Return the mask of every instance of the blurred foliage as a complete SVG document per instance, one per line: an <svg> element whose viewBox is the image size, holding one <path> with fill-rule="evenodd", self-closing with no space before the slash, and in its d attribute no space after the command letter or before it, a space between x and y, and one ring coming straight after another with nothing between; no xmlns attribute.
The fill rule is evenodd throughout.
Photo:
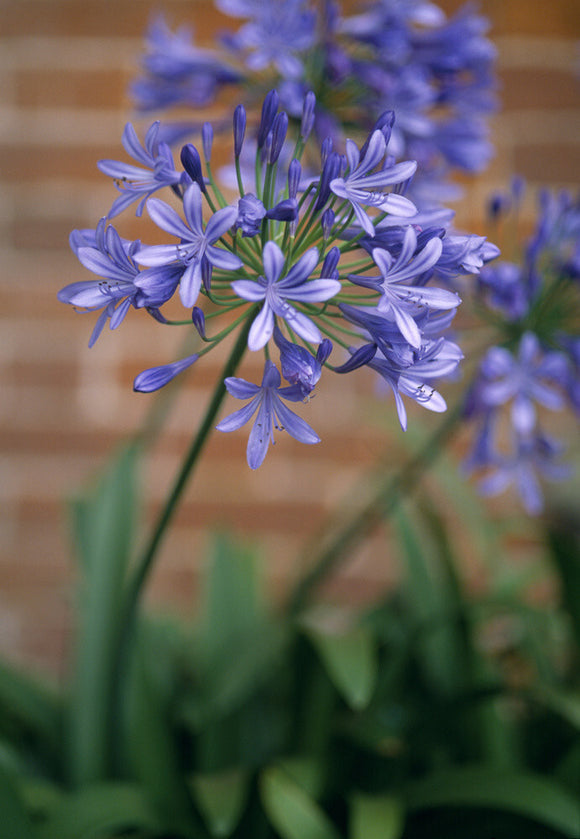
<svg viewBox="0 0 580 839"><path fill-rule="evenodd" d="M577 521L562 516L547 523L546 551L561 587L560 606L547 609L527 604L518 592L475 596L465 592L448 524L425 493L418 502L399 505L394 519L404 572L399 586L359 613L312 602L297 615L271 608L262 588L260 557L224 533L216 535L208 558L201 608L191 623L140 614L134 633L124 640L119 627L132 564L138 460L134 449L124 449L95 491L73 505L79 568L78 621L70 684L59 695L5 664L0 667L0 807L3 839L210 839L215 836L236 839L425 839L434 837L484 839L580 837L580 554ZM480 551L493 541L474 534ZM119 671L118 645L127 647Z"/></svg>

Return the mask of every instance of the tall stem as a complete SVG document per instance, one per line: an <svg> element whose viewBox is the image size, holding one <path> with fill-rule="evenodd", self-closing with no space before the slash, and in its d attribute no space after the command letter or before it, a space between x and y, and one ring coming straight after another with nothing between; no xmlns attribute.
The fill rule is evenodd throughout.
<svg viewBox="0 0 580 839"><path fill-rule="evenodd" d="M315 590L333 573L352 556L352 550L362 539L367 538L374 528L393 513L398 503L416 488L422 476L436 458L456 427L464 412L463 399L459 404L447 414L444 421L413 458L409 461L393 476L385 480L381 480L367 503L328 538L306 573L299 581L291 593L286 606L287 613L292 616L298 614L304 607Z"/></svg>
<svg viewBox="0 0 580 839"><path fill-rule="evenodd" d="M243 356L247 343L247 337L253 319L249 316L241 331L221 374L199 429L186 455L175 480L173 487L159 516L148 543L140 559L136 570L130 583L126 604L126 623L131 621L141 591L148 576L158 549L176 510L179 501L211 431L227 391L223 381L234 374Z"/></svg>
<svg viewBox="0 0 580 839"><path fill-rule="evenodd" d="M215 423L216 418L226 394L225 379L234 374L244 354L247 344L247 339L253 318L248 316L226 363L207 408L206 413L176 476L173 486L159 515L148 542L129 581L123 608L120 617L117 653L113 666L114 675L110 719L113 729L118 728L122 718L121 709L123 682L123 675L126 671L128 662L131 637L134 629L141 593L152 569L158 550L201 453ZM113 737L112 744L118 743L120 738Z"/></svg>

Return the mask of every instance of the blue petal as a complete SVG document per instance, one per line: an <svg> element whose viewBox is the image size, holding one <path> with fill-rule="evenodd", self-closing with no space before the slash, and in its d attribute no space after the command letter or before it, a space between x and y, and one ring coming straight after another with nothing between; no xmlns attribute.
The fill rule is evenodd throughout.
<svg viewBox="0 0 580 839"><path fill-rule="evenodd" d="M177 237L186 241L191 241L192 237L192 231L186 225L174 209L160 199L154 198L150 198L147 203L147 210L152 220L162 229Z"/></svg>
<svg viewBox="0 0 580 839"><path fill-rule="evenodd" d="M279 278L283 268L285 260L284 254L276 243L268 241L264 247L263 252L263 262L265 275L270 283L275 283Z"/></svg>
<svg viewBox="0 0 580 839"><path fill-rule="evenodd" d="M241 408L225 418L216 425L216 429L226 433L234 431L239 429L249 421L256 410L258 403L261 399L261 395Z"/></svg>
<svg viewBox="0 0 580 839"><path fill-rule="evenodd" d="M314 444L320 442L320 438L312 428L307 423L288 408L279 397L275 397L275 403L274 410L280 421L282 428L288 432L292 437L300 442L307 444Z"/></svg>
<svg viewBox="0 0 580 839"><path fill-rule="evenodd" d="M253 322L248 337L248 348L252 351L256 351L264 347L268 342L272 336L275 322L274 315L269 304L265 303Z"/></svg>

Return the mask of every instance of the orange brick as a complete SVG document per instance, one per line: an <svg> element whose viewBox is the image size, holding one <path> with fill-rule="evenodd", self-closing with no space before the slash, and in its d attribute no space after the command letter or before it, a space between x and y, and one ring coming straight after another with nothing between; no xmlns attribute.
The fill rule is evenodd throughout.
<svg viewBox="0 0 580 839"><path fill-rule="evenodd" d="M88 108L118 108L126 105L125 93L127 84L126 76L118 66L109 70L68 72L64 69L20 70L15 73L14 88L15 105L23 108L38 107L44 108L75 107L81 111Z"/></svg>

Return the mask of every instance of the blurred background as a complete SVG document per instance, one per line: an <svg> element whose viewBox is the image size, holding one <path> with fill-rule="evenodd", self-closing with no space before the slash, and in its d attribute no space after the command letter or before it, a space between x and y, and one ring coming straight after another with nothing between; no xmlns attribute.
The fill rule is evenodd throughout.
<svg viewBox="0 0 580 839"><path fill-rule="evenodd" d="M72 228L93 227L112 203L114 188L95 166L99 158L126 159L119 140L125 122L134 117L126 92L137 66L149 17L154 10L164 10L171 25L193 24L198 42L205 44L228 21L203 0L0 0L0 653L57 672L66 657L74 568L65 501L90 482L120 440L140 427L155 397L132 393L132 379L141 369L179 358L182 335L132 311L117 333L106 330L91 351L86 347L95 316L78 314L56 300L58 288L88 276L67 247ZM375 401L370 381L326 376L308 410L308 419L324 441L312 449L283 436L257 474L249 471L245 459L246 432L213 436L164 548L149 593L154 604L188 610L195 601L197 576L209 531L223 525L261 545L274 597L279 595L304 561L305 548L337 504L347 503L365 469L387 453L394 467L416 442L415 432L401 434L392 404ZM465 198L456 205L458 228L486 234L485 203L492 191L507 187L514 172L526 177L530 187L522 224L532 217L534 188L540 185L577 188L580 182L580 3L574 0L481 0L479 10L491 20L490 36L498 48L501 109L491 123L496 155L485 175L464 182ZM198 421L221 364L219 352L203 360L176 395L166 425L145 466L143 485L144 520L148 521L165 492ZM358 603L397 577L397 558L383 532L361 547L327 594ZM538 556L533 524L521 520L507 549L511 561L535 562ZM473 587L484 585L486 570L466 544L464 573ZM488 503L490 517L505 521L518 509L512 498ZM463 5L455 0L438 0L449 14ZM468 431L455 442L458 455L465 450ZM423 426L434 428L438 418L427 414ZM462 516L449 504L449 518ZM538 596L550 595L540 582ZM420 418L413 410L410 425Z"/></svg>

